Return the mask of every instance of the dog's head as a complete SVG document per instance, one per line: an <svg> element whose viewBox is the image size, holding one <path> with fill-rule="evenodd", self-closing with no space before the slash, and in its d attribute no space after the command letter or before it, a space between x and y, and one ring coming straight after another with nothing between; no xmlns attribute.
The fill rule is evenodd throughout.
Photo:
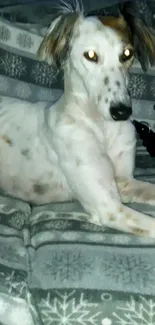
<svg viewBox="0 0 155 325"><path fill-rule="evenodd" d="M131 13L126 4L124 4L118 17L112 16L106 16L88 17L84 16L82 12L69 12L59 15L52 23L39 49L38 54L41 59L47 61L52 64L55 64L57 68L65 68L65 73L69 82L71 79L71 88L78 92L82 91L94 101L102 112L105 119L124 120L128 119L131 113L130 97L127 88L127 74L128 70L132 64L135 56L139 59L143 69L146 69L148 60L151 64L155 64L155 36L151 30L141 20Z"/></svg>

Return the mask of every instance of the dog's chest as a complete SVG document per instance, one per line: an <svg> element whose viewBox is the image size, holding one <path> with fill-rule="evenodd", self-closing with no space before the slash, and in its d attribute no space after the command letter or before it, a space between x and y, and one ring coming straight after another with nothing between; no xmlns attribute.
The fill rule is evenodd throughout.
<svg viewBox="0 0 155 325"><path fill-rule="evenodd" d="M107 153L114 162L115 158L125 151L128 151L135 146L135 141L136 141L134 128L131 122L130 121L127 121L123 122L105 122L103 130L104 134L104 147Z"/></svg>

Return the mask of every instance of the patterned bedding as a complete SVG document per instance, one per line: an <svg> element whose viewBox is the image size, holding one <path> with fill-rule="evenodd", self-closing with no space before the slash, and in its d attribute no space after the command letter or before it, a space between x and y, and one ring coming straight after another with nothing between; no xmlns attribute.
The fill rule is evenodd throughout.
<svg viewBox="0 0 155 325"><path fill-rule="evenodd" d="M37 207L32 207L16 199L0 196L0 325L132 325L155 325L155 239L140 238L89 223L89 218L78 202L70 202L63 204L54 204ZM35 15L29 10L23 12L19 7L15 14L13 8L9 9L0 8L1 15L0 24L0 94L22 98L33 101L40 100L48 100L53 103L61 94L63 90L61 79L51 67L36 60L35 52L43 34L45 26L38 27L39 15L43 12L38 10ZM133 98L134 118L148 122L155 129L155 68L151 68L145 75L136 62L130 73L130 89ZM137 178L150 181L155 183L155 159L149 156L138 138L135 174ZM155 1L140 1L141 8L149 20L154 23ZM131 205L136 209L155 216L155 212L150 206L142 205ZM51 19L51 13L48 6L48 13ZM17 1L11 1L12 6ZM101 7L102 1L98 1ZM21 17L25 14L25 20Z"/></svg>

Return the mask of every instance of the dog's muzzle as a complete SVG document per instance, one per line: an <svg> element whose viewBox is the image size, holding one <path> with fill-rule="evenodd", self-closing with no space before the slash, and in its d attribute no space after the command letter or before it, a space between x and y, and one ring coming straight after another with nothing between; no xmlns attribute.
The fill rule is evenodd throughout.
<svg viewBox="0 0 155 325"><path fill-rule="evenodd" d="M132 108L131 106L127 106L121 103L117 103L119 104L112 104L110 108L110 113L112 117L115 121L123 121L128 120L132 113Z"/></svg>

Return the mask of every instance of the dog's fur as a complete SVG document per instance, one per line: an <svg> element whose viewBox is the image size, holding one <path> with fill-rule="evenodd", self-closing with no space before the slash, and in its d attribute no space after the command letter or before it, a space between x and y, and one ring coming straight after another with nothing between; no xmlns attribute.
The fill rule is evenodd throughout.
<svg viewBox="0 0 155 325"><path fill-rule="evenodd" d="M138 181L133 178L136 139L133 125L129 119L125 121L114 121L110 113L111 104L123 103L125 107L130 105L130 99L127 89L127 72L133 61L133 56L126 63L121 60L124 48L132 49L134 45L134 37L133 30L122 17L91 17L87 18L77 12L67 12L57 17L50 27L48 32L39 49L39 57L64 69L64 94L55 105L47 108L47 104L42 102L34 104L19 100L1 97L0 108L0 148L1 152L0 165L0 184L4 192L35 204L40 204L78 199L83 206L90 215L90 221L100 225L104 225L134 234L155 238L155 219L124 206L124 202L137 202L148 203L155 206L155 185ZM136 27L144 30L140 34L146 46L149 58L152 62L155 55L153 45L155 41L151 35L149 41L145 36L145 30L150 36L150 32L147 28L143 29L142 22ZM93 62L89 61L86 52L93 49L98 55L98 59Z"/></svg>

